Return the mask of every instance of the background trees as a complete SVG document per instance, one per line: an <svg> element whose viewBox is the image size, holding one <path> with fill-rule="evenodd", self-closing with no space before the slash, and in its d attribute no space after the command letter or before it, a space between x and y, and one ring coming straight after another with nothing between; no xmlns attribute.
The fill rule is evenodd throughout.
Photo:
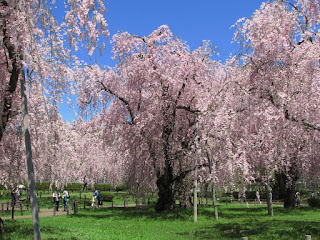
<svg viewBox="0 0 320 240"><path fill-rule="evenodd" d="M317 178L319 165L317 146L319 142L319 41L319 3L312 1L288 1L278 0L263 3L250 19L241 19L237 24L236 36L246 50L222 64L212 60L212 48L206 40L198 49L191 51L185 42L174 35L166 25L162 26L145 38L124 32L113 36L113 52L117 65L113 68L88 65L80 60L73 54L78 48L85 47L90 55L99 44L97 40L100 33L108 36L104 16L105 8L102 1L67 1L65 19L53 19L51 2L23 1L1 1L1 11L0 68L3 73L0 77L0 113L1 119L0 137L1 165L5 170L0 176L2 182L20 181L25 177L22 160L20 111L18 81L21 68L25 68L30 105L35 166L37 179L63 183L77 179L92 183L100 177L107 175L112 181L127 180L132 188L140 192L159 190L159 199L156 207L157 211L170 210L174 207L175 193L179 192L184 205L189 205L192 172L196 169L200 170L198 180L225 187L255 180L270 189L277 174L287 186L288 206L292 205L295 181L299 178ZM95 116L87 121L79 119L71 125L62 121L57 104L61 99L62 93L69 92L78 92L78 102L84 115ZM66 41L70 42L70 47L65 46Z"/></svg>
<svg viewBox="0 0 320 240"><path fill-rule="evenodd" d="M315 116L319 113L319 90L318 86L319 74L318 42L319 4L313 1L273 1L263 4L254 14L251 19L245 20L237 32L249 51L242 56L241 72L244 76L236 79L239 83L245 95L239 99L245 104L239 123L245 127L242 136L248 140L249 145L244 148L247 160L255 162L250 162L251 169L256 169L256 174L262 170L271 180L276 172L284 177L286 188L285 206L294 206L295 181L313 169L307 167L312 163L313 167L319 168L319 162L315 164L312 154L308 146L318 146L318 121Z"/></svg>

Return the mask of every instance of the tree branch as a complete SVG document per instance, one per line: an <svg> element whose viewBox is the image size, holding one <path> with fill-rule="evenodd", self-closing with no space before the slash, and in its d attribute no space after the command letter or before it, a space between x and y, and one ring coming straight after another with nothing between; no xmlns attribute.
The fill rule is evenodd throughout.
<svg viewBox="0 0 320 240"><path fill-rule="evenodd" d="M16 47L11 41L11 37L8 34L6 27L7 27L5 18L4 20L3 18L3 25L2 29L3 33L3 43L5 47L6 50L8 51L9 59L7 59L8 71L10 74L10 79L8 84L5 89L5 91L3 95L1 100L3 103L2 110L2 114L0 117L0 141L1 141L8 122L11 116L11 109L13 101L13 97L14 93L16 90L19 77L20 73L20 67L18 63L19 59L18 60L18 55ZM6 4L6 1L2 1L0 6Z"/></svg>
<svg viewBox="0 0 320 240"><path fill-rule="evenodd" d="M133 111L131 109L129 102L124 98L120 96L115 93L110 89L105 86L103 82L99 81L99 82L101 85L103 90L109 93L119 99L126 107L130 115L131 121L130 123L133 124L135 123L135 117Z"/></svg>

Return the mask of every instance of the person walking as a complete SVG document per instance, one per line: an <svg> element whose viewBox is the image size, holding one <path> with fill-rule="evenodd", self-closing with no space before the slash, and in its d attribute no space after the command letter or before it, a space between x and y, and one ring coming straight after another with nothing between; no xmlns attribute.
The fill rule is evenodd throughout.
<svg viewBox="0 0 320 240"><path fill-rule="evenodd" d="M53 198L55 211L59 211L59 205L60 193L58 189L56 188L53 194Z"/></svg>
<svg viewBox="0 0 320 240"><path fill-rule="evenodd" d="M295 195L296 201L296 206L299 207L301 202L300 194L298 191Z"/></svg>
<svg viewBox="0 0 320 240"><path fill-rule="evenodd" d="M95 187L93 190L93 196L92 203L91 207L93 208L95 205L97 200L98 192Z"/></svg>
<svg viewBox="0 0 320 240"><path fill-rule="evenodd" d="M259 188L256 192L256 198L257 204L261 205L260 197L260 193Z"/></svg>
<svg viewBox="0 0 320 240"><path fill-rule="evenodd" d="M103 203L102 200L103 198L101 193L98 193L97 197L98 203L98 207L102 207Z"/></svg>
<svg viewBox="0 0 320 240"><path fill-rule="evenodd" d="M12 188L11 193L11 205L12 207L15 206L16 200L16 190L15 192L14 188Z"/></svg>
<svg viewBox="0 0 320 240"><path fill-rule="evenodd" d="M68 201L70 196L69 195L68 191L65 189L63 192L62 199L63 197L64 205L64 211L66 211L68 207Z"/></svg>
<svg viewBox="0 0 320 240"><path fill-rule="evenodd" d="M20 189L21 188L17 187L16 192L16 198L18 202L20 199L21 191L20 193Z"/></svg>

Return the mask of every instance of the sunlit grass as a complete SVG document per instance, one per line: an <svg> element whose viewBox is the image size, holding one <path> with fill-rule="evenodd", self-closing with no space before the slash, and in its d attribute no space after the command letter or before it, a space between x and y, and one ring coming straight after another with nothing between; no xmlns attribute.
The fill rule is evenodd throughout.
<svg viewBox="0 0 320 240"><path fill-rule="evenodd" d="M48 217L42 218L40 223L41 229L42 239L71 239L75 240L90 239L170 239L176 240L183 239L240 239L243 237L249 237L249 240L254 239L305 239L306 234L312 235L312 239L320 239L320 210L307 207L302 207L298 209L285 209L281 206L275 206L275 217L268 217L266 206L251 206L247 209L246 205L232 204L219 206L220 219L216 222L214 219L213 209L204 207L199 208L198 222L193 223L193 209L180 209L178 208L171 212L165 212L157 214L152 207L139 209L133 208L111 208L80 210L77 215ZM1 239L33 239L32 226L32 219L22 219L20 220L6 220L5 223L6 230Z"/></svg>

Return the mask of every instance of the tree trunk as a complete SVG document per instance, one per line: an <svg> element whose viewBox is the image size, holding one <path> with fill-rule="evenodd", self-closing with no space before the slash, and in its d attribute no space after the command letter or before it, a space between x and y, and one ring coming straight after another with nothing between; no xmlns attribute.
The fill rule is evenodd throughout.
<svg viewBox="0 0 320 240"><path fill-rule="evenodd" d="M287 208L294 208L295 206L295 186L293 185L286 187L285 191L284 202L284 207Z"/></svg>
<svg viewBox="0 0 320 240"><path fill-rule="evenodd" d="M36 197L35 180L33 165L32 156L31 145L30 134L30 130L29 132L30 126L28 113L27 106L27 98L25 92L25 73L24 68L21 63L21 74L20 78L21 90L22 112L24 128L25 145L26 151L27 162L28 178L28 184L29 184L31 204L32 212L33 223L34 237L35 240L41 240L40 227L39 217L38 212L38 206Z"/></svg>
<svg viewBox="0 0 320 240"><path fill-rule="evenodd" d="M276 175L276 179L277 181L275 186L276 188L277 194L279 198L284 200L284 207L286 208L290 208L290 207L294 208L295 206L295 179L293 179L291 184L288 184L289 180L286 174L282 172L281 172Z"/></svg>
<svg viewBox="0 0 320 240"><path fill-rule="evenodd" d="M158 194L158 200L155 207L156 212L161 212L167 210L172 210L175 206L175 201L173 187L173 170L171 166L166 166L166 168L164 174L159 176L157 180Z"/></svg>

